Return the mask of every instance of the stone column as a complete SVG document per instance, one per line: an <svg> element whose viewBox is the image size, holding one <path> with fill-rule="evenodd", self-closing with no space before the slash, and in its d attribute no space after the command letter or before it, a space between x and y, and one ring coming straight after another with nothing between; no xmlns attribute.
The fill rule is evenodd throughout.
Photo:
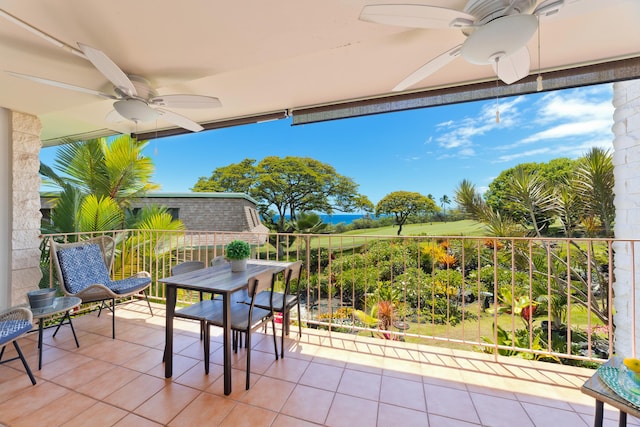
<svg viewBox="0 0 640 427"><path fill-rule="evenodd" d="M26 292L37 289L42 275L39 265L40 253L40 226L41 220L39 191L40 187L39 164L39 155L41 147L40 135L41 131L41 123L37 117L17 112L12 112L12 139L11 144L12 174L12 198L11 273L11 306L26 302Z"/></svg>
<svg viewBox="0 0 640 427"><path fill-rule="evenodd" d="M613 130L615 137L613 144L614 148L613 158L615 181L615 206L616 210L615 235L617 239L640 239L640 80L614 83L613 104L615 108ZM640 244L621 242L615 244L614 273L615 277L614 290L615 297L614 302L615 311L614 320L616 328L615 335L615 352L622 357L633 356L640 357ZM635 316L633 310L635 298ZM636 325L632 324L635 317Z"/></svg>

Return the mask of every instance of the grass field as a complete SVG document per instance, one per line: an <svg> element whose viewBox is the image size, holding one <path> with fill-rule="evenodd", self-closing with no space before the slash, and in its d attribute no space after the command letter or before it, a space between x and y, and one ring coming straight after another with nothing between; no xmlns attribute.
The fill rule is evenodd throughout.
<svg viewBox="0 0 640 427"><path fill-rule="evenodd" d="M481 223L471 220L464 220L452 222L439 222L403 225L401 236L417 236L421 235L436 236L482 236L486 234L484 227ZM344 236L348 235L379 236L397 236L398 226L387 226L387 227L364 229L350 231L340 234Z"/></svg>
<svg viewBox="0 0 640 427"><path fill-rule="evenodd" d="M446 223L440 222L417 224L410 224L403 227L401 236L481 236L485 235L484 226L480 223L470 220L464 220L462 221L448 222ZM339 244L343 247L357 247L371 240L371 238L377 236L388 237L397 236L398 226L388 226L386 227L354 230L339 234L328 236L314 237L311 243L312 248L324 247L325 248Z"/></svg>

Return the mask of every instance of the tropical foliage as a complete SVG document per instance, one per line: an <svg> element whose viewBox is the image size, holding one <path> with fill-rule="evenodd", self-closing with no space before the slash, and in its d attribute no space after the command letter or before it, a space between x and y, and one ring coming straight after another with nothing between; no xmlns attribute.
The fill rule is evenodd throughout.
<svg viewBox="0 0 640 427"><path fill-rule="evenodd" d="M128 208L131 200L157 188L150 180L153 174L153 163L141 153L146 144L126 136L121 136L111 140L104 138L64 145L58 151L53 168L41 163L40 171L45 185L53 190L47 194L53 201L50 218L42 227L44 234L108 231L130 229L176 231L184 230L183 222L173 219L165 207L148 206L135 213ZM117 235L118 255L115 259L114 272L124 278L134 273L128 260L146 258L152 266L152 261L166 254L163 249L170 246L164 234L152 233L139 234ZM48 274L43 277L44 285L48 286ZM45 258L47 248L43 246L43 260ZM43 265L42 271L48 271L48 266ZM72 240L77 237L72 234L67 239Z"/></svg>
<svg viewBox="0 0 640 427"><path fill-rule="evenodd" d="M125 227L126 210L131 200L157 188L150 180L153 173L153 165L149 158L142 155L142 151L146 144L126 136L121 136L109 142L105 137L84 142L77 142L65 145L60 148L54 161L54 168L41 164L40 171L45 186L54 189L48 195L53 198L54 205L51 214L50 222L43 226L45 232L71 233L76 232L115 230Z"/></svg>

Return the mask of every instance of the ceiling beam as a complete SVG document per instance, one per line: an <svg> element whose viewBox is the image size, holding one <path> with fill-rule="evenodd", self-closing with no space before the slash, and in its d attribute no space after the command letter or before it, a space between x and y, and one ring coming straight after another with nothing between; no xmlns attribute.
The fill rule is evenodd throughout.
<svg viewBox="0 0 640 427"><path fill-rule="evenodd" d="M508 86L499 81L497 86L495 80L461 86L419 91L346 102L296 109L292 111L293 125L297 125L376 114L452 104L536 93L537 89L536 74L533 74ZM543 92L640 78L640 56L626 59L567 69L542 73L543 81Z"/></svg>
<svg viewBox="0 0 640 427"><path fill-rule="evenodd" d="M276 120L288 117L288 111L277 111L258 115L239 118L203 123L198 123L206 130L213 130L248 124L250 124ZM131 136L139 140L157 139L165 137L192 133L191 131L181 128L172 128L158 131L152 131L136 134L132 134Z"/></svg>

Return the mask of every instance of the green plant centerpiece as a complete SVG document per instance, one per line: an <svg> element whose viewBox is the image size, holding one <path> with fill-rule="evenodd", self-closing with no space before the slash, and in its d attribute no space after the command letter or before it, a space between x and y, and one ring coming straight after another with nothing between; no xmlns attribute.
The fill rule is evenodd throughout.
<svg viewBox="0 0 640 427"><path fill-rule="evenodd" d="M225 249L225 257L231 261L231 270L235 272L236 271L246 271L246 263L251 254L251 248L248 242L241 240L234 240L228 244Z"/></svg>

